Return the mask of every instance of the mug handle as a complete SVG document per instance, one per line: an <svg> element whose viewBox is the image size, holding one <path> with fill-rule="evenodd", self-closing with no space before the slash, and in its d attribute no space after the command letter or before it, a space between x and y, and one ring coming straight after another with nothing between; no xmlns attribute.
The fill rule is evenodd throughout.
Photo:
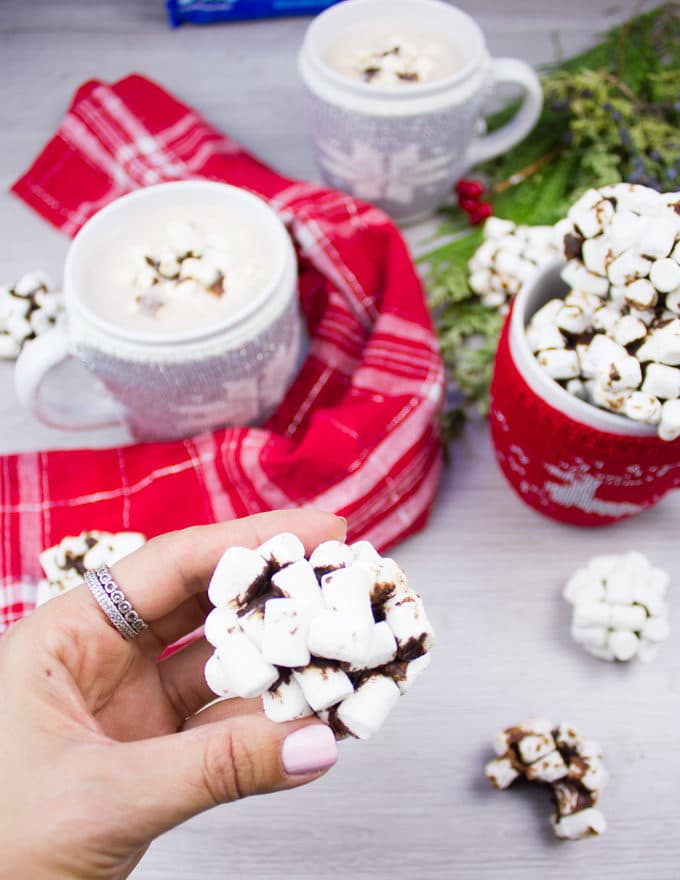
<svg viewBox="0 0 680 880"><path fill-rule="evenodd" d="M543 94L539 78L531 66L521 60L510 58L500 58L491 60L490 73L490 87L503 82L519 85L525 94L519 112L503 126L490 134L479 136L470 144L466 158L466 167L471 167L494 157L508 150L528 134L540 116L543 104Z"/></svg>
<svg viewBox="0 0 680 880"><path fill-rule="evenodd" d="M97 388L85 393L84 399L75 406L64 396L47 404L41 393L44 383L51 371L73 356L69 352L66 322L61 321L52 329L25 344L16 362L14 374L15 389L20 402L33 416L46 425L65 430L83 430L107 427L120 424L121 420L120 408L99 382Z"/></svg>

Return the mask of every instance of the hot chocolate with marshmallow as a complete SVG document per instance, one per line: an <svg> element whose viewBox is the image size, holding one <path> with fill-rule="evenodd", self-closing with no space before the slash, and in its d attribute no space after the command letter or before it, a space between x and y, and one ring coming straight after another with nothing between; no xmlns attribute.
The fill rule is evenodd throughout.
<svg viewBox="0 0 680 880"><path fill-rule="evenodd" d="M87 275L97 281L88 286L84 299L86 305L99 317L123 330L160 337L190 332L220 325L246 308L265 289L275 270L275 252L268 235L250 216L244 217L214 205L195 205L178 202L176 210L159 213L152 210L140 211L132 224L128 223L109 235L90 256Z"/></svg>
<svg viewBox="0 0 680 880"><path fill-rule="evenodd" d="M447 78L464 66L466 60L463 50L449 39L432 31L419 30L411 21L390 20L390 21L368 21L343 31L329 47L324 58L329 67L346 77L378 86L402 88Z"/></svg>

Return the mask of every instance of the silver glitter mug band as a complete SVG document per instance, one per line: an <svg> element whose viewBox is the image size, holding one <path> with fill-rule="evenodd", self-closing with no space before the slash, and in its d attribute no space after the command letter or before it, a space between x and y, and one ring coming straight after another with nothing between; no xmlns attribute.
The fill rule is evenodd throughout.
<svg viewBox="0 0 680 880"><path fill-rule="evenodd" d="M85 571L85 580L91 592L111 623L122 636L128 640L133 640L143 631L149 627L138 614L115 582L108 567L102 566L96 569Z"/></svg>

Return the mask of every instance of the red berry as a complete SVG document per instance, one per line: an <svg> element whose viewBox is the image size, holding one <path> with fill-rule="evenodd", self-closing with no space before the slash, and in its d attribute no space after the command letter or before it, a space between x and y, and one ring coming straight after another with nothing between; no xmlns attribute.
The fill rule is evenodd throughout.
<svg viewBox="0 0 680 880"><path fill-rule="evenodd" d="M467 199L476 200L480 199L484 192L484 187L482 183L476 180L468 179L460 179L456 185L455 190L460 199Z"/></svg>
<svg viewBox="0 0 680 880"><path fill-rule="evenodd" d="M478 201L468 198L459 198L459 205L461 209L471 215L478 207L480 203Z"/></svg>
<svg viewBox="0 0 680 880"><path fill-rule="evenodd" d="M479 225L492 214L492 205L486 202L479 202L475 204L475 208L470 213L470 222L474 225Z"/></svg>

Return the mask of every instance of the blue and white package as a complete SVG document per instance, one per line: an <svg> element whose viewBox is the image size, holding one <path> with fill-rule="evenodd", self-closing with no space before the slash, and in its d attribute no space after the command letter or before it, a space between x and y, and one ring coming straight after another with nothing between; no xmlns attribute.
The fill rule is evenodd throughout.
<svg viewBox="0 0 680 880"><path fill-rule="evenodd" d="M205 23L298 15L316 15L341 0L167 0L167 8L171 25L176 28L183 23Z"/></svg>

